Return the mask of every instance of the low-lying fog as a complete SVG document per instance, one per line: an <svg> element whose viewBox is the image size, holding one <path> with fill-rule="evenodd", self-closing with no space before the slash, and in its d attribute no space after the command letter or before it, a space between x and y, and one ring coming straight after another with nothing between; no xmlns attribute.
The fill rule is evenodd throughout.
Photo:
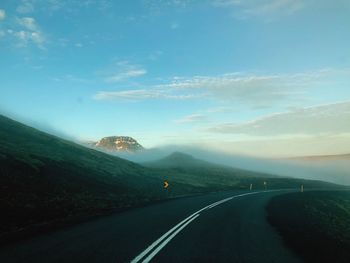
<svg viewBox="0 0 350 263"><path fill-rule="evenodd" d="M190 154L196 158L208 161L214 163L221 164L243 169L269 173L277 175L300 178L322 180L339 184L350 185L350 155L344 156L340 156L336 158L328 158L326 157L321 159L305 158L283 159L267 159L227 154L225 153L206 150L193 147L169 146L160 148L146 150L141 152L132 154L124 153L115 154L120 157L139 163L152 161L160 159L176 151Z"/></svg>
<svg viewBox="0 0 350 263"><path fill-rule="evenodd" d="M176 151L189 154L199 159L205 160L209 162L231 166L237 168L291 177L322 180L339 184L350 185L350 154L333 158L305 158L283 159L267 159L236 155L229 154L195 147L177 146L169 146L159 148L149 149L136 153L116 153L115 155L128 160L140 163L158 160ZM11 117L36 128L55 135L65 139L74 141L82 145L86 146L86 144L68 135L54 129L49 125L21 118L12 114L7 114Z"/></svg>

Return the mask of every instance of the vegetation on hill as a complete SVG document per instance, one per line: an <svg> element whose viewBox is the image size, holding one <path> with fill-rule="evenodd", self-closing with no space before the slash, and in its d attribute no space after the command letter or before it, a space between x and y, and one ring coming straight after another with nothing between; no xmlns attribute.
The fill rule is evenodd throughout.
<svg viewBox="0 0 350 263"><path fill-rule="evenodd" d="M267 208L269 220L273 226L275 226L282 236L286 243L288 245L307 262L349 262L350 258L350 191L310 191L312 192L295 193L278 196L272 199Z"/></svg>
<svg viewBox="0 0 350 263"><path fill-rule="evenodd" d="M162 172L163 177L173 181L175 180L187 184L219 190L226 189L248 189L251 183L254 190L265 189L264 181L267 189L288 188L298 188L303 184L307 188L329 187L331 185L320 181L316 181L281 177L275 175L244 170L235 168L228 166L212 163L194 158L193 156L179 152L175 152L172 154L159 160L151 162L143 163L144 166L149 167Z"/></svg>
<svg viewBox="0 0 350 263"><path fill-rule="evenodd" d="M155 176L152 171L134 163L94 150L76 144L39 131L4 117L0 115L0 205L1 209L0 226L0 240L5 239L5 233L23 232L26 228L36 226L35 229L52 224L57 224L88 215L103 213L107 211L129 207L155 200L165 199L168 195L163 188L163 181ZM173 195L177 196L203 191L194 186L173 182Z"/></svg>
<svg viewBox="0 0 350 263"><path fill-rule="evenodd" d="M0 206L1 210L0 225L0 241L6 242L7 238L39 230L62 224L90 216L126 208L172 197L216 191L239 189L248 189L250 184L254 184L254 189L263 189L263 181L268 181L268 188L285 188L298 187L302 181L312 187L328 186L326 183L274 177L215 165L198 160L193 164L193 157L189 158L188 167L145 167L126 160L91 149L82 146L39 131L0 115ZM166 191L163 187L163 180L169 181L170 186Z"/></svg>

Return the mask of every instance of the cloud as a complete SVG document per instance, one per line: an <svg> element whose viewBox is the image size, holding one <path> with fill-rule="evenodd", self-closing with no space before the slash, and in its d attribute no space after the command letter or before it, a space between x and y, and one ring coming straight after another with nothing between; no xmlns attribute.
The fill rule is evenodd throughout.
<svg viewBox="0 0 350 263"><path fill-rule="evenodd" d="M159 50L157 50L152 52L148 55L147 59L154 61L155 61L160 58L163 54L163 51Z"/></svg>
<svg viewBox="0 0 350 263"><path fill-rule="evenodd" d="M142 67L141 66L132 64L128 61L117 61L113 67L105 72L101 73L104 75L108 75L105 77L105 81L109 83L112 83L124 81L128 79L133 78L140 77L146 74L147 74L147 70Z"/></svg>
<svg viewBox="0 0 350 263"><path fill-rule="evenodd" d="M174 121L175 123L180 124L190 123L199 122L203 122L207 121L207 117L205 115L199 114L192 114L187 116L186 116L180 119Z"/></svg>
<svg viewBox="0 0 350 263"><path fill-rule="evenodd" d="M329 69L310 72L291 74L270 74L236 73L232 73L215 76L195 76L187 78L181 77L175 77L168 81L162 84L157 84L142 88L142 90L147 90L148 93L159 94L166 94L167 99L172 98L176 99L180 97L196 99L195 98L205 99L218 102L225 104L229 103L234 105L241 104L254 109L271 107L277 105L284 105L287 103L294 103L306 100L311 88L318 87L325 85L331 85L335 77L342 76L346 78L350 78L350 69L337 70ZM106 81L119 81L130 77L134 77L139 75L144 72L123 71L108 77ZM146 100L151 97L146 96L140 96L137 100ZM158 96L158 98L164 98L164 96ZM127 92L128 90L122 91Z"/></svg>
<svg viewBox="0 0 350 263"><path fill-rule="evenodd" d="M23 14L30 13L34 11L34 6L32 2L27 0L22 0L20 5L17 6L16 11L21 14Z"/></svg>
<svg viewBox="0 0 350 263"><path fill-rule="evenodd" d="M104 11L109 8L113 5L113 1L109 0L21 0L19 5L17 6L16 11L21 14L25 14L30 13L37 10L50 13L62 10L66 11L71 12L85 8L89 8L91 7L97 10Z"/></svg>
<svg viewBox="0 0 350 263"><path fill-rule="evenodd" d="M105 80L108 82L113 82L111 83L117 82L131 78L139 77L144 75L148 72L144 69L130 69L125 71L119 72L106 78Z"/></svg>
<svg viewBox="0 0 350 263"><path fill-rule="evenodd" d="M6 17L6 13L4 9L0 9L0 20L4 20Z"/></svg>
<svg viewBox="0 0 350 263"><path fill-rule="evenodd" d="M110 91L101 91L96 94L93 98L96 100L109 100L116 101L120 100L129 101L138 101L152 99L174 99L178 100L189 99L192 97L189 95L182 95L170 94L164 91L160 90L149 90L140 89L136 90L116 91L108 92Z"/></svg>
<svg viewBox="0 0 350 263"><path fill-rule="evenodd" d="M143 1L147 8L154 12L160 12L160 9L165 8L186 8L195 1L193 0L145 0Z"/></svg>
<svg viewBox="0 0 350 263"><path fill-rule="evenodd" d="M22 18L18 18L17 20L20 25L29 30L33 31L37 31L38 29L38 27L34 18L30 17L24 17Z"/></svg>
<svg viewBox="0 0 350 263"><path fill-rule="evenodd" d="M286 14L292 14L299 10L301 10L304 6L304 5L303 1L299 0L275 0L268 2L259 6L249 9L244 10L247 14L256 15L268 15L272 13L282 12Z"/></svg>
<svg viewBox="0 0 350 263"><path fill-rule="evenodd" d="M91 82L89 79L78 76L73 75L69 74L65 74L67 75L53 77L52 80L53 80L57 82L65 81L66 82L85 83L85 84Z"/></svg>
<svg viewBox="0 0 350 263"><path fill-rule="evenodd" d="M214 6L224 6L222 7L233 6L239 5L241 4L241 0L216 0L212 1L212 3Z"/></svg>
<svg viewBox="0 0 350 263"><path fill-rule="evenodd" d="M236 0L215 0L211 3L217 7L230 7L234 8L235 16L239 18L258 17L268 18L269 20L274 19L270 16L290 15L304 8L306 0L248 0L244 1Z"/></svg>
<svg viewBox="0 0 350 263"><path fill-rule="evenodd" d="M18 41L17 46L20 47L26 47L29 43L33 43L37 45L38 47L43 49L46 41L46 39L40 28L37 24L35 19L31 17L25 17L21 18L17 18L16 21L20 28L17 30L8 30L9 35L11 35L15 37Z"/></svg>
<svg viewBox="0 0 350 263"><path fill-rule="evenodd" d="M350 133L350 101L298 109L288 112L272 114L252 121L241 123L230 123L222 124L209 128L207 131L215 133L240 134L259 136L292 135L322 135L333 134Z"/></svg>
<svg viewBox="0 0 350 263"><path fill-rule="evenodd" d="M245 73L233 73L216 76L196 76L189 78L174 78L170 83L157 86L166 89L180 91L185 93L190 91L200 96L225 102L241 102L254 107L268 107L275 103L280 103L286 99L291 99L300 100L305 94L308 88L320 80L333 73L329 70L318 70L320 71L292 74L281 74L261 75Z"/></svg>

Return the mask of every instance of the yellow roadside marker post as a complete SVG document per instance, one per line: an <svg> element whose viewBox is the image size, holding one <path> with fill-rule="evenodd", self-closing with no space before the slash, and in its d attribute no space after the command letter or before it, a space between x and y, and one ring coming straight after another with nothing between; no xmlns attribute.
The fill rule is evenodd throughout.
<svg viewBox="0 0 350 263"><path fill-rule="evenodd" d="M164 183L163 187L166 189L169 187L169 183L166 181L164 181Z"/></svg>
<svg viewBox="0 0 350 263"><path fill-rule="evenodd" d="M163 183L163 187L166 192L166 197L169 198L170 194L169 182L165 180Z"/></svg>

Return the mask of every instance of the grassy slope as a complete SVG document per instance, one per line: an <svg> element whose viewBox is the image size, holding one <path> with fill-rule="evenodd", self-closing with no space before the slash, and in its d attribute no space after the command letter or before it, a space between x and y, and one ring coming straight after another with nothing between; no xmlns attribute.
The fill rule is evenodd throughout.
<svg viewBox="0 0 350 263"><path fill-rule="evenodd" d="M161 170L165 178L172 180L176 179L177 181L181 182L204 187L221 188L221 187L241 189L248 189L250 184L253 184L253 189L264 189L264 181L267 181L269 189L275 188L298 188L302 183L306 188L325 187L330 185L323 182L281 177L274 175L249 171L212 163L198 159L197 159L190 155L178 152L176 152L162 159L156 161L144 163L144 166L156 169Z"/></svg>
<svg viewBox="0 0 350 263"><path fill-rule="evenodd" d="M271 200L267 208L270 223L277 228L288 245L307 262L350 262L350 191L316 191L314 192L295 193L286 195L278 196Z"/></svg>
<svg viewBox="0 0 350 263"><path fill-rule="evenodd" d="M0 205L1 209L0 226L0 241L2 233L17 232L29 226L50 224L68 220L72 218L93 214L103 213L108 210L133 206L155 200L167 198L167 193L163 190L161 176L151 170L131 162L90 149L39 131L4 117L0 115ZM194 186L173 182L174 196L204 191L204 189Z"/></svg>
<svg viewBox="0 0 350 263"><path fill-rule="evenodd" d="M251 182L262 187L262 183L265 178L255 173L247 172L228 171L222 168L197 165L192 167L158 168L147 168L120 158L96 151L39 131L0 115L0 206L1 210L0 225L0 241L5 239L6 234L21 233L28 229L39 229L68 222L91 215L99 214L118 209L126 208L156 200L177 196L214 191L247 188ZM300 180L277 178L268 180L270 187L295 187L300 184ZM162 186L165 179L170 182L170 189L166 192ZM309 182L310 187L324 185L322 182Z"/></svg>

